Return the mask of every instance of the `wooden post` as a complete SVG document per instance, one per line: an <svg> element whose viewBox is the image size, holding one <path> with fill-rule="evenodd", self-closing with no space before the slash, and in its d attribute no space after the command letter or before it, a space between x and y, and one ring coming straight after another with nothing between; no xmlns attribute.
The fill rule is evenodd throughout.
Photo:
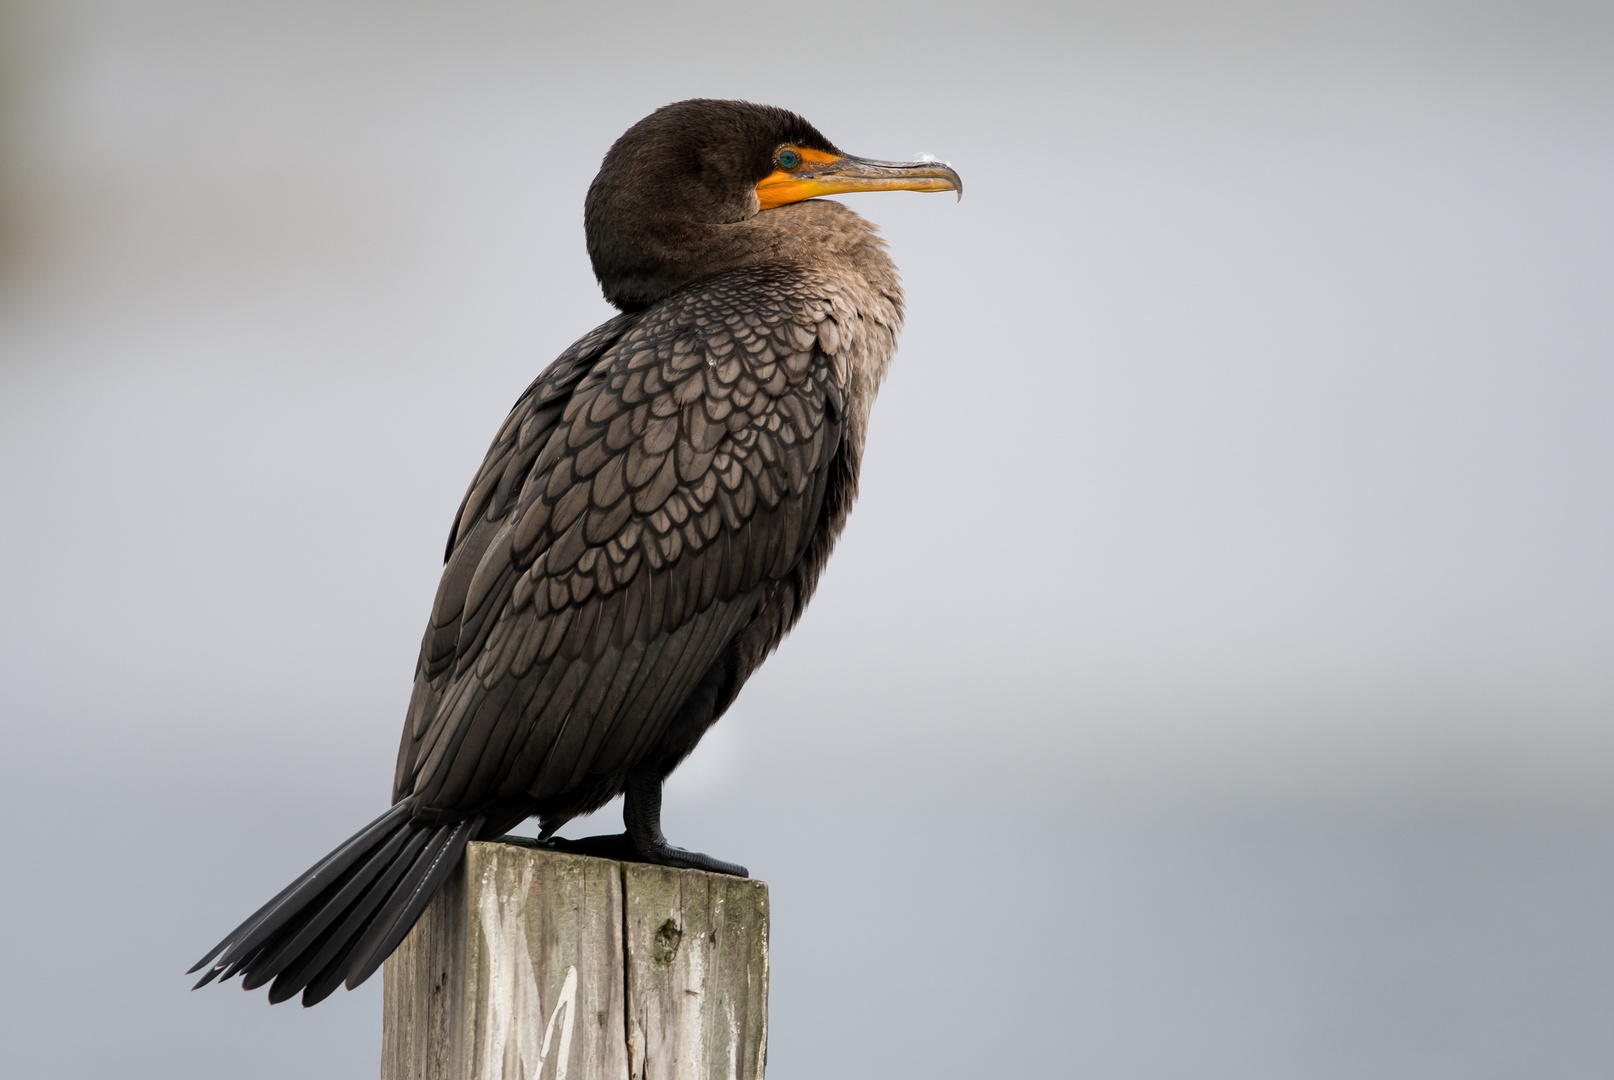
<svg viewBox="0 0 1614 1080"><path fill-rule="evenodd" d="M766 1048L768 957L768 892L761 881L601 859L502 842L470 844L465 862L384 967L383 1080L763 1080Z"/></svg>

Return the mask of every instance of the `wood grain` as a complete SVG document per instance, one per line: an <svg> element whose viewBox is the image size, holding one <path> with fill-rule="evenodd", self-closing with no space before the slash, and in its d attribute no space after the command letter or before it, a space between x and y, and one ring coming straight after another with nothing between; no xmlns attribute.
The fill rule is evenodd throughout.
<svg viewBox="0 0 1614 1080"><path fill-rule="evenodd" d="M766 885L750 880L586 857L507 843L473 843L459 871L385 966L382 1078L386 1080L622 1080L707 1077L762 1080L766 1051L768 909Z"/></svg>
<svg viewBox="0 0 1614 1080"><path fill-rule="evenodd" d="M766 886L759 881L641 864L623 864L627 915L628 1035L633 1077L675 1080L761 1080L766 1056L768 952L768 896Z"/></svg>

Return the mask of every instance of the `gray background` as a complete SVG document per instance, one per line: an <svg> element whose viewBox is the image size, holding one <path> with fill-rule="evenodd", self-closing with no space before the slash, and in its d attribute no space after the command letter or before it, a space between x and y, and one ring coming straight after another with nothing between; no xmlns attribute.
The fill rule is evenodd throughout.
<svg viewBox="0 0 1614 1080"><path fill-rule="evenodd" d="M771 1077L1602 1078L1614 1073L1614 497L1614 9L1605 3L606 5L40 2L0 5L0 829L0 1072L9 1077L371 1076L379 1053L379 980L309 1012L218 989L192 995L180 971L232 924L384 805L410 675L452 511L501 416L548 359L606 316L583 251L580 200L609 141L658 104L692 95L744 97L800 109L848 151L888 159L935 152L966 177L968 197L852 196L884 229L910 289L909 330L874 417L862 501L809 616L669 788L672 840L748 863L775 895Z"/></svg>

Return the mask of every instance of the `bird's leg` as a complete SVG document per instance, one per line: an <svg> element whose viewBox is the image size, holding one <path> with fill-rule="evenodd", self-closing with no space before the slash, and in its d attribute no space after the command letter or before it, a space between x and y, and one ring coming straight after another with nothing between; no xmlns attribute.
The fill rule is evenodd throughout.
<svg viewBox="0 0 1614 1080"><path fill-rule="evenodd" d="M719 860L707 855L668 845L660 824L663 778L652 774L631 774L628 779L625 791L623 816L626 833L638 861L745 877L750 877L745 867Z"/></svg>
<svg viewBox="0 0 1614 1080"><path fill-rule="evenodd" d="M649 773L629 775L625 791L623 814L625 833L593 836L574 840L557 837L547 841L548 846L561 851L631 862L643 862L745 877L750 877L745 867L669 845L662 832L660 822L663 779Z"/></svg>

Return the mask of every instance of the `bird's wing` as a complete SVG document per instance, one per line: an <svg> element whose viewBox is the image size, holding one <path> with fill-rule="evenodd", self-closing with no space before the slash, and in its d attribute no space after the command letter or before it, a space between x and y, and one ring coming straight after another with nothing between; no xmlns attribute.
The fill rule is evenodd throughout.
<svg viewBox="0 0 1614 1080"><path fill-rule="evenodd" d="M508 419L466 504L423 648L396 776L395 798L415 796L420 806L467 811L494 799L551 798L630 767L647 753L723 648L753 613L762 590L791 571L813 531L842 427L846 336L837 326L829 303L789 273L725 275L645 311L578 377L560 372L569 396L534 387Z"/></svg>
<svg viewBox="0 0 1614 1080"><path fill-rule="evenodd" d="M454 518L445 553L445 564L451 560L480 517L491 523L502 520L510 506L510 496L523 481L546 436L558 422L567 400L604 351L620 337L639 316L631 313L612 318L574 343L540 374L517 401L493 441Z"/></svg>

